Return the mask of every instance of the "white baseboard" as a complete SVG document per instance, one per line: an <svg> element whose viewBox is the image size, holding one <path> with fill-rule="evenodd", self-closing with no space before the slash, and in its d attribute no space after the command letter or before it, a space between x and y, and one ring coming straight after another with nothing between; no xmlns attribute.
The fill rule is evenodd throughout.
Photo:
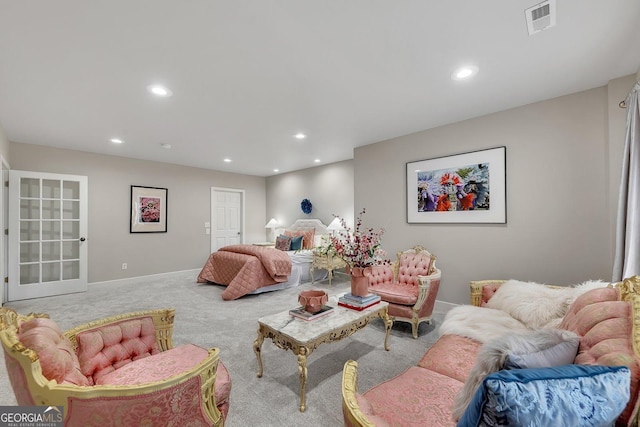
<svg viewBox="0 0 640 427"><path fill-rule="evenodd" d="M89 286L100 285L122 284L133 283L141 280L162 277L169 277L180 274L190 273L194 275L194 280L196 279L197 275L202 269L191 269L189 270L175 271L171 272L161 273L149 275L132 277L127 278L110 280L106 281L88 283Z"/></svg>
<svg viewBox="0 0 640 427"><path fill-rule="evenodd" d="M439 300L436 300L435 304L438 309L443 310L447 310L447 311L453 308L458 306L458 304L451 303Z"/></svg>

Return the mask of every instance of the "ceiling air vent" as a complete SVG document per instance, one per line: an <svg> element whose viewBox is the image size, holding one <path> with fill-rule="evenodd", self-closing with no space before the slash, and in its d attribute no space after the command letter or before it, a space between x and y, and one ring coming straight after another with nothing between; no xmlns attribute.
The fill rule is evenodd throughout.
<svg viewBox="0 0 640 427"><path fill-rule="evenodd" d="M525 11L527 25L529 36L556 25L556 9L555 0L547 0L532 7L525 10Z"/></svg>

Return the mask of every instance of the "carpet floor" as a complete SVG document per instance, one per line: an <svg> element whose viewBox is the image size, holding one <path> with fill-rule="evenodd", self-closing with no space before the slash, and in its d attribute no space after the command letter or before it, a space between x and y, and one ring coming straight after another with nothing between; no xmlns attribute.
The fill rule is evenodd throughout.
<svg viewBox="0 0 640 427"><path fill-rule="evenodd" d="M224 288L217 285L196 283L197 272L187 271L90 286L88 292L7 303L6 305L21 313L35 312L46 313L64 330L89 321L121 313L149 309L174 307L176 311L173 339L175 345L191 343L204 347L218 347L221 351L221 359L231 374L232 386L229 414L225 425L229 427L262 426L289 426L308 425L343 426L341 403L341 378L343 365L349 358L359 362L358 386L362 392L416 364L425 351L437 338L437 330L449 306L437 304L433 324L420 326L418 340L413 340L409 323L396 322L393 326L389 340L390 351L384 351L385 324L378 319L348 338L333 343L320 345L307 359L308 375L306 398L307 410L300 413L299 379L296 358L292 352L279 349L267 338L261 348L265 374L260 379L256 376L257 364L253 343L257 335L257 318L297 306L297 296L300 291L308 289L323 289L331 296L349 291L348 275L337 274L330 286L327 281L303 284L299 287L256 295L249 295L233 301L223 301L220 295ZM0 406L17 405L3 364L0 364Z"/></svg>

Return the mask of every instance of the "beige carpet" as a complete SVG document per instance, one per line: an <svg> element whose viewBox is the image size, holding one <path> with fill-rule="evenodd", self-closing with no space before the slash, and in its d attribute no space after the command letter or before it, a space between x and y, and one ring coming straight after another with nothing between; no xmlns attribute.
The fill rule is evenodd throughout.
<svg viewBox="0 0 640 427"><path fill-rule="evenodd" d="M220 296L224 287L210 284L197 284L195 280L197 272L190 271L98 285L89 285L89 292L16 302L6 304L22 313L35 312L48 313L64 330L88 321L120 313L145 309L175 307L174 345L192 343L205 347L220 347L221 359L228 369L232 380L231 403L226 426L233 427L260 426L297 426L302 425L343 426L341 407L341 377L343 364L350 359L359 360L359 390L364 391L416 364L424 352L437 338L437 329L446 311L437 306L434 325L421 325L417 341L412 338L410 324L395 323L389 340L391 349L388 353L383 347L385 329L382 321L377 320L352 336L331 344L322 344L308 359L307 410L303 413L299 412L299 379L296 359L292 352L279 349L268 338L261 347L265 373L261 379L256 377L257 363L253 347L257 329L257 318L296 306L298 293L302 290L316 288L328 291L330 295L346 292L348 288L348 276L338 274L330 287L327 281L304 284L296 288L244 297L234 301L223 301ZM0 367L0 406L16 405L3 363Z"/></svg>

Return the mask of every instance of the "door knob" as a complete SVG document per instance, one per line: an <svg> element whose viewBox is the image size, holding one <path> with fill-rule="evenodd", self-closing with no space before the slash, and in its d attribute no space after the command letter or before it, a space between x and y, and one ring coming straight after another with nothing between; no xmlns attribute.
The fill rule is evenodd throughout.
<svg viewBox="0 0 640 427"><path fill-rule="evenodd" d="M85 237L81 237L80 240L82 242L84 242L86 240Z"/></svg>

